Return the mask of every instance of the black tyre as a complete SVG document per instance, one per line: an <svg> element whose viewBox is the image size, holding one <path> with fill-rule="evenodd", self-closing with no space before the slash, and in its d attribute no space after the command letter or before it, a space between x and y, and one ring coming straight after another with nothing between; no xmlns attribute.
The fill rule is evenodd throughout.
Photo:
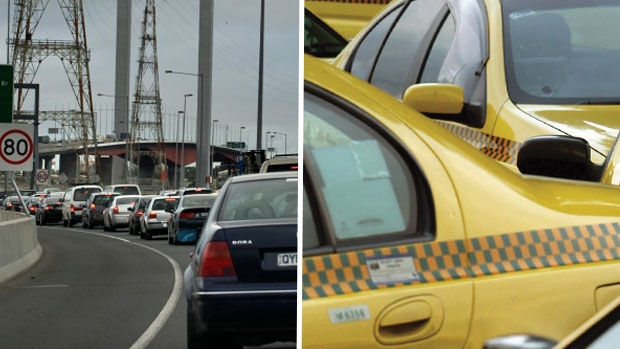
<svg viewBox="0 0 620 349"><path fill-rule="evenodd" d="M39 215L39 224L41 225L45 225L46 223L43 215Z"/></svg>
<svg viewBox="0 0 620 349"><path fill-rule="evenodd" d="M65 228L66 227L69 225L68 220L65 220L63 216L62 223L62 224Z"/></svg>
<svg viewBox="0 0 620 349"><path fill-rule="evenodd" d="M40 225L40 223L39 216L38 218L35 214L35 221L36 225Z"/></svg>
<svg viewBox="0 0 620 349"><path fill-rule="evenodd" d="M152 239L152 235L151 234L148 230L149 229L146 229L144 235L145 235L145 239L147 240L151 240Z"/></svg>
<svg viewBox="0 0 620 349"><path fill-rule="evenodd" d="M116 232L116 230L117 230L115 226L110 223L109 230L112 232Z"/></svg>
<svg viewBox="0 0 620 349"><path fill-rule="evenodd" d="M83 229L87 229L88 227L88 223L86 219L86 217L83 217L82 223L82 227Z"/></svg>

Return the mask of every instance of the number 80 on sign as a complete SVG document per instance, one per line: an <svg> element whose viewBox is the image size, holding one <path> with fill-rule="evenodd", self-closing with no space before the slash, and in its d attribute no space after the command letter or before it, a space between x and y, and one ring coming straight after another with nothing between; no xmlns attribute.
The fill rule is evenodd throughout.
<svg viewBox="0 0 620 349"><path fill-rule="evenodd" d="M33 165L32 161L34 149L33 135L34 131L34 126L25 124L0 124L0 171L33 171Z"/></svg>

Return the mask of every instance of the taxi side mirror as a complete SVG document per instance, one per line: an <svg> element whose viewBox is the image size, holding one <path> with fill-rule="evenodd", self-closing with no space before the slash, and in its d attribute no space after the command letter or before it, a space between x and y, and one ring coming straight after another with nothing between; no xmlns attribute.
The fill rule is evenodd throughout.
<svg viewBox="0 0 620 349"><path fill-rule="evenodd" d="M520 172L524 174L544 176L576 180L599 181L602 175L603 167L592 162L590 157L591 153L591 149L587 141L581 138L561 135L546 135L542 136L535 136L524 141L518 152L517 159L517 166Z"/></svg>

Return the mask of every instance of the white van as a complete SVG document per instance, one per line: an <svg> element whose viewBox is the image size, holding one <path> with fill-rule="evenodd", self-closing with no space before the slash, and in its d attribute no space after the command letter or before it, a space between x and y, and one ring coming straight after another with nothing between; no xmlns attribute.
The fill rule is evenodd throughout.
<svg viewBox="0 0 620 349"><path fill-rule="evenodd" d="M140 187L136 184L113 184L115 185L111 185L105 186L104 191L106 192L115 193L119 193L122 195L142 195L141 192Z"/></svg>
<svg viewBox="0 0 620 349"><path fill-rule="evenodd" d="M82 212L86 199L93 193L102 192L103 190L101 186L95 185L78 185L69 188L66 190L62 199L62 218L63 226L71 226L78 222L82 222Z"/></svg>

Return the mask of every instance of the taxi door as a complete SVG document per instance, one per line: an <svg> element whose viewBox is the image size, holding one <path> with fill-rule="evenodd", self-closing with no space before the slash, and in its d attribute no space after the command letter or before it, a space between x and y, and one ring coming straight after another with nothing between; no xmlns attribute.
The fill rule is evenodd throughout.
<svg viewBox="0 0 620 349"><path fill-rule="evenodd" d="M339 107L335 101L310 93L311 87L306 87L304 122L303 239L304 257L302 267L302 348L457 348L461 348L467 337L472 309L472 282L468 275L468 262L461 212L451 180L433 152L412 132L402 142L389 132L380 132L383 126L359 111Z"/></svg>

